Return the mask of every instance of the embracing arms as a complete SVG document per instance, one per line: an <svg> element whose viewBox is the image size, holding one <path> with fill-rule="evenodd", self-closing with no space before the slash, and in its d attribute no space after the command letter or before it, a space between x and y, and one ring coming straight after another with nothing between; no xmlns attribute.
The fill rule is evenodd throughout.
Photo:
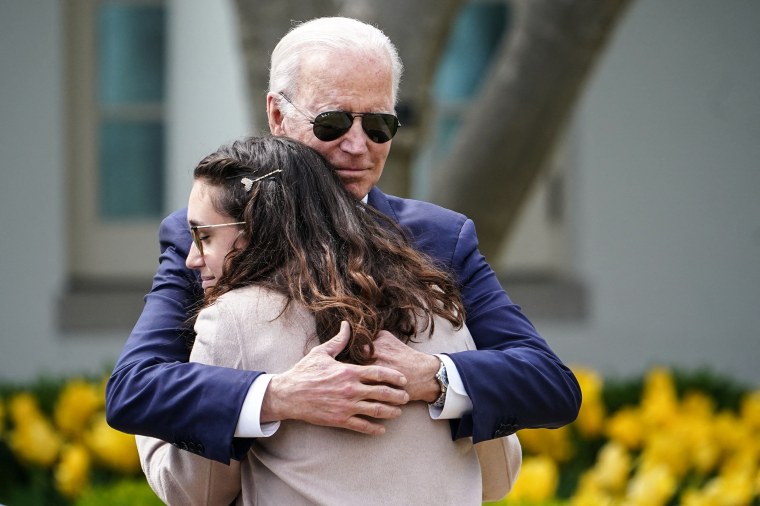
<svg viewBox="0 0 760 506"><path fill-rule="evenodd" d="M184 210L172 214L163 221L159 233L161 248L160 264L143 311L118 360L107 386L106 408L109 424L120 431L162 439L205 457L226 463L232 458L240 458L250 446L250 440L234 437L244 400L253 382L262 372L188 362L189 354L187 317L200 298L197 278L184 266L191 240ZM397 417L401 412L397 406L406 402L407 396L403 389L404 376L393 370L378 366L362 369L328 360L327 355L309 354L301 364L270 386L271 393L280 393L264 405L263 420L300 417L310 423L343 427L371 434L383 433L384 428L378 421L367 420L366 415L377 419ZM320 375L321 387L316 390L294 388L316 372ZM286 410L282 404L271 406L279 398L302 408ZM324 400L334 398L334 404ZM339 393L331 396L327 392Z"/></svg>
<svg viewBox="0 0 760 506"><path fill-rule="evenodd" d="M116 430L156 437L226 464L230 458L241 458L251 441L234 437L243 402L252 383L262 373L187 362L190 353L186 341L188 312L198 300L197 281L184 264L190 242L185 212L177 212L163 221L160 232L161 251L160 264L142 314L128 340L108 382L106 404L108 421ZM455 223L447 217L444 231L411 228L420 249L455 269L462 286L467 313L467 323L479 350L451 354L473 405L473 411L454 423L454 434L459 437L472 435L475 441L499 437L526 427L557 427L575 419L580 403L580 391L574 377L503 291L494 274L477 249L477 240L472 222L463 218ZM346 365L328 361L332 373L319 372L325 387L349 394L334 405L299 414L263 400L262 420L302 416L306 422L348 428L372 434L382 433L382 423L366 419L398 417L398 406L409 400L430 400L436 387L430 374L433 362L423 362L397 348L391 340L391 349L370 372L342 368ZM297 381L285 382L280 378L269 393L276 393L280 387L291 387L290 393L278 397L293 400ZM306 363L290 372L296 375L315 371ZM392 217L394 211L378 208ZM401 388L407 383L409 396ZM324 360L325 356L304 358Z"/></svg>

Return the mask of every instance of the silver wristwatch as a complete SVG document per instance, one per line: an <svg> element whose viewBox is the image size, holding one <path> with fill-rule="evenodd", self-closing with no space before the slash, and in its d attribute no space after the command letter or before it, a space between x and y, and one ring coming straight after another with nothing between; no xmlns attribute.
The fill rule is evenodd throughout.
<svg viewBox="0 0 760 506"><path fill-rule="evenodd" d="M439 384L441 390L441 394L439 396L432 404L433 407L439 408L443 408L445 403L446 395L449 383L448 379L445 364L441 359L440 366L435 376L435 377Z"/></svg>

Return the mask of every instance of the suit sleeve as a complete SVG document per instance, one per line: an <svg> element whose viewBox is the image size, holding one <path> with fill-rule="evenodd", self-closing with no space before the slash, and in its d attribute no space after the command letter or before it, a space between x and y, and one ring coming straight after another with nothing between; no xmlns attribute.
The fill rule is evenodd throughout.
<svg viewBox="0 0 760 506"><path fill-rule="evenodd" d="M523 428L554 428L572 422L577 416L581 401L580 388L572 372L560 360L517 306L513 304L501 286L495 274L477 247L478 242L473 222L467 219L461 228L451 263L459 279L466 312L466 321L478 349L450 354L473 404L472 412L452 424L455 437L473 436L474 443L511 434Z"/></svg>
<svg viewBox="0 0 760 506"><path fill-rule="evenodd" d="M146 296L144 309L125 345L108 382L106 393L106 412L109 425L123 432L154 437L180 446L200 455L225 463L244 454L251 442L233 437L244 398L252 382L261 373L188 362L190 351L188 340L190 330L187 323L190 312L200 298L197 280L191 271L186 268L185 261L191 240L183 212L176 212L162 222L159 233L161 252L158 269L150 293Z"/></svg>

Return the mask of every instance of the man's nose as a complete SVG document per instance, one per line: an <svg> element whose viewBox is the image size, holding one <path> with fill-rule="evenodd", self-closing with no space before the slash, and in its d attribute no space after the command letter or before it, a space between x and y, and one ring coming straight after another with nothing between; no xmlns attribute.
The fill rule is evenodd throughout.
<svg viewBox="0 0 760 506"><path fill-rule="evenodd" d="M367 151L367 144L370 140L362 128L362 120L361 116L356 116L350 129L343 135L340 147L345 151L352 154L361 154Z"/></svg>

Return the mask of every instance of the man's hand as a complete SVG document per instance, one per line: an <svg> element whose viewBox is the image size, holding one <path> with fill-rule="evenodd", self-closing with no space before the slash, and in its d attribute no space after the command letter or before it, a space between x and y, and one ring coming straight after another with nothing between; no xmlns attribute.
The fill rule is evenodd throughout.
<svg viewBox="0 0 760 506"><path fill-rule="evenodd" d="M393 369L403 374L407 380L406 390L409 395L411 401L421 400L430 403L434 402L441 393L440 386L435 377L440 365L440 361L437 357L416 350L403 343L388 331L381 331L374 342L376 360L375 364Z"/></svg>
<svg viewBox="0 0 760 506"><path fill-rule="evenodd" d="M349 341L350 331L348 324L343 322L338 334L329 341L315 347L290 370L273 376L264 396L261 415L261 422L295 419L318 425L343 428L371 435L383 434L386 430L382 424L369 419L393 419L401 415L401 406L409 401L409 396L404 389L407 381L403 374L391 368L379 365L361 366L338 362L334 359L345 347Z"/></svg>

